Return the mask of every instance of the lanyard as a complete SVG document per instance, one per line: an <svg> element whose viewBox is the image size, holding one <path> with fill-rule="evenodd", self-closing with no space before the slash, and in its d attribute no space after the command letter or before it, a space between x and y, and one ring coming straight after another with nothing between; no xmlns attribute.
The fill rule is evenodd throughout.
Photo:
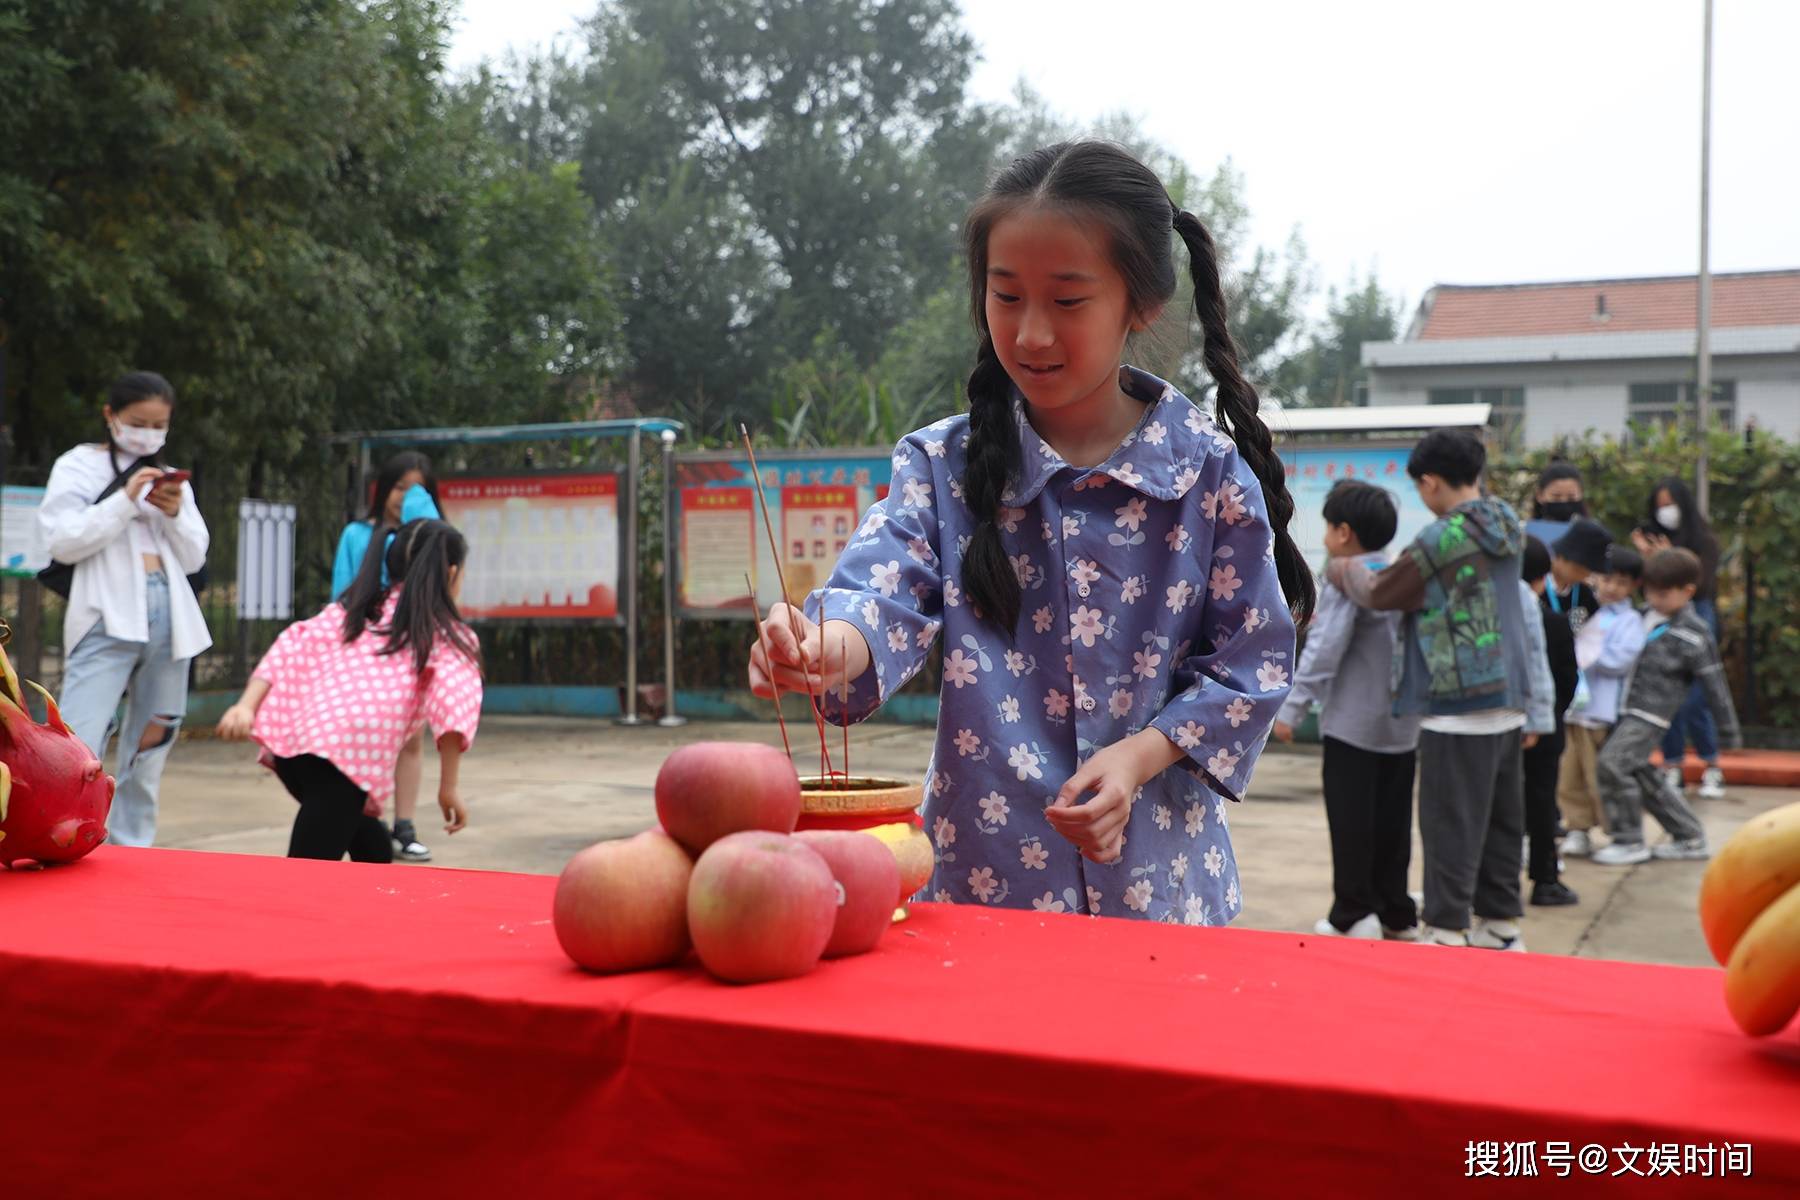
<svg viewBox="0 0 1800 1200"><path fill-rule="evenodd" d="M1666 622L1658 626L1647 635L1646 640L1646 645L1660 637L1668 631L1670 627L1670 623Z"/></svg>
<svg viewBox="0 0 1800 1200"><path fill-rule="evenodd" d="M1553 612L1559 614L1564 610L1553 579L1546 589L1546 596Z"/></svg>

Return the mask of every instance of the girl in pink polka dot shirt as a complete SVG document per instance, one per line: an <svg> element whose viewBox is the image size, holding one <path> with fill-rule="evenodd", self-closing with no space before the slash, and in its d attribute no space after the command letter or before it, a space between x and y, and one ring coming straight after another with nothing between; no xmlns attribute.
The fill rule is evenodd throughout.
<svg viewBox="0 0 1800 1200"><path fill-rule="evenodd" d="M392 860L392 843L380 817L392 788L400 748L427 722L431 725L440 754L439 802L450 834L462 829L468 817L456 787L460 758L472 742L479 720L482 692L479 643L456 609L467 545L459 531L439 520L416 520L396 531L384 555L368 555L351 588L317 615L286 628L262 660L243 696L223 716L218 732L229 739L253 738L261 748L260 761L272 768L300 805L290 840L289 857L384 862ZM384 559L391 584L383 585L381 566Z"/></svg>

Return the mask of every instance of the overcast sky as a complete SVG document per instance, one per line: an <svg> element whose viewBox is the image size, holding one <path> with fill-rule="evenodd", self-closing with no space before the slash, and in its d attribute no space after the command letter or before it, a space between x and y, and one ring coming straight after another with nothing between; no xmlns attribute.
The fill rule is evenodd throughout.
<svg viewBox="0 0 1800 1200"><path fill-rule="evenodd" d="M1062 112L1081 119L1126 107L1158 138L1203 171L1229 155L1244 172L1258 241L1277 246L1298 225L1327 285L1370 267L1411 306L1433 282L1506 282L1683 273L1697 270L1702 0L1508 0L1504 3L1447 3L1442 0L1239 0L964 0L965 20L983 55L972 89L982 99L1005 100L1022 77ZM1712 257L1717 271L1800 267L1800 6L1794 0L1717 0L1714 43ZM594 0L464 0L450 61L459 67L570 33Z"/></svg>

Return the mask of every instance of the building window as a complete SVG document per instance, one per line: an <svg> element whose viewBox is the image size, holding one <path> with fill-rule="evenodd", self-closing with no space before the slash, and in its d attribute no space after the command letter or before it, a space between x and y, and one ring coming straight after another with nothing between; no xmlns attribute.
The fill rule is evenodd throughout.
<svg viewBox="0 0 1800 1200"><path fill-rule="evenodd" d="M1695 399L1696 384L1689 382L1637 383L1629 386L1628 422L1631 427L1663 428L1678 422L1685 428L1692 429L1696 410ZM1735 380L1715 380L1709 411L1709 421L1728 430L1736 429Z"/></svg>
<svg viewBox="0 0 1800 1200"><path fill-rule="evenodd" d="M1523 448L1525 396L1523 387L1495 387L1435 388L1429 390L1428 399L1431 405L1469 404L1484 403L1490 406L1489 424L1499 449L1511 451Z"/></svg>

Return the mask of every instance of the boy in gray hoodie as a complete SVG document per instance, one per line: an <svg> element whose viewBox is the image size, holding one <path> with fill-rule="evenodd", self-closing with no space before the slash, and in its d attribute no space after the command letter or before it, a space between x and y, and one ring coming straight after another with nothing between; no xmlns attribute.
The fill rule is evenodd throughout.
<svg viewBox="0 0 1800 1200"><path fill-rule="evenodd" d="M1424 503L1440 517L1412 542L1393 565L1377 573L1343 558L1330 561L1327 579L1360 606L1404 612L1393 712L1423 717L1419 746L1419 824L1424 857L1424 941L1522 952L1521 852L1524 834L1521 751L1555 729L1553 694L1539 603L1520 577L1523 531L1518 515L1504 501L1484 496L1480 484L1486 452L1478 436L1463 430L1440 430L1426 436L1413 450L1407 468Z"/></svg>
<svg viewBox="0 0 1800 1200"><path fill-rule="evenodd" d="M1703 575L1700 557L1683 547L1658 550L1646 562L1643 573L1644 594L1653 614L1665 618L1650 628L1626 686L1618 723L1597 756L1596 771L1611 842L1592 854L1592 862L1609 866L1629 866L1655 858L1701 860L1711 857L1703 826L1682 795L1649 763L1650 752L1660 741L1691 688L1698 682L1707 696L1723 747L1734 748L1742 744L1734 707L1712 631L1691 603ZM1645 843L1642 820L1646 807L1671 838L1651 849Z"/></svg>
<svg viewBox="0 0 1800 1200"><path fill-rule="evenodd" d="M1273 726L1273 736L1287 743L1315 700L1321 703L1324 796L1333 858L1333 904L1314 929L1318 934L1417 941L1418 912L1408 890L1418 718L1392 715L1391 674L1398 621L1396 615L1359 608L1328 582L1322 586L1290 690ZM1323 505L1326 553L1378 570L1388 564L1382 551L1392 539L1398 523L1397 505L1388 491L1369 483L1346 479L1334 485Z"/></svg>

